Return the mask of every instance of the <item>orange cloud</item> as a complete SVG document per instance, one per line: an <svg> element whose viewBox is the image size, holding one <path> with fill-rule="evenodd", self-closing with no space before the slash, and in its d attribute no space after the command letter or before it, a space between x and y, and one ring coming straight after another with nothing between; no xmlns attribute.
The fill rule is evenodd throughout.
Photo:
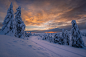
<svg viewBox="0 0 86 57"><path fill-rule="evenodd" d="M84 9L86 8L85 4L86 6L86 3L80 0L75 1L71 0L64 0L66 1L62 0L52 0L54 1L50 0L45 0L41 1L41 0L40 1L36 0L38 1L33 0L35 1L28 0L30 1L26 0L25 1L21 0L16 1L14 0L7 0L6 2L2 1L2 2L5 6L4 8L6 7L7 10L10 4L11 1L13 4L13 8L14 12L16 12L16 8L19 6L21 6L21 15L22 19L24 22L26 26L35 26L38 28L32 28L34 29L30 28L31 29L27 28L25 29L28 30L32 30L30 29L34 30L38 30L36 29L40 30L44 29L45 30L53 28L58 28L62 26L67 26L71 24L71 20L76 19L74 20L79 20L84 18L82 17L86 17L86 13L85 13L86 11ZM2 11L0 13L3 19L5 18L4 15L6 14L1 13ZM42 26L44 28L39 28ZM77 23L81 23L80 21ZM1 10L1 6L0 8ZM83 3L80 3L81 2Z"/></svg>

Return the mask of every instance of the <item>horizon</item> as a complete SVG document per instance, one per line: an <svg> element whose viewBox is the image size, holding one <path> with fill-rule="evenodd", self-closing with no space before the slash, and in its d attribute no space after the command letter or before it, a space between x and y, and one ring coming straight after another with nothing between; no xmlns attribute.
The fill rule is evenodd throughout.
<svg viewBox="0 0 86 57"><path fill-rule="evenodd" d="M72 20L76 20L76 22L80 30L85 29L86 29L86 0L64 0L66 1L62 0L27 0L29 1L25 0L17 0L19 1L15 0L0 0L0 29L1 29L3 25L2 26L2 22L3 22L6 15L7 15L7 11L9 7L11 2L12 2L13 6L13 10L15 14L17 8L19 7L17 6L21 6L21 17L24 22L26 26L25 31L31 31L35 33L41 32L42 33L54 33L61 32L62 29L69 30L71 30L72 26L71 22ZM15 19L15 16L14 17Z"/></svg>

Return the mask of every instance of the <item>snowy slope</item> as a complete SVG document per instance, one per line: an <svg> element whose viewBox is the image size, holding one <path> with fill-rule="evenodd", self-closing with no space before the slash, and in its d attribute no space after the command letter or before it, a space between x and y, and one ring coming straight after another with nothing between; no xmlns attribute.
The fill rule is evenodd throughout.
<svg viewBox="0 0 86 57"><path fill-rule="evenodd" d="M39 48L37 48L38 50L36 50L32 48L33 47L35 48L35 44L29 40L18 39L20 38L10 37L10 36L0 35L0 57L47 57L47 56L45 52L44 54L40 54L41 52L39 51ZM45 54L45 55L44 54ZM46 55L46 56L45 55Z"/></svg>
<svg viewBox="0 0 86 57"><path fill-rule="evenodd" d="M56 44L47 42L48 41L41 40L39 36L32 36L27 39L29 40L21 39L17 38L4 35L0 35L0 57L86 57L86 48L76 48L69 46Z"/></svg>

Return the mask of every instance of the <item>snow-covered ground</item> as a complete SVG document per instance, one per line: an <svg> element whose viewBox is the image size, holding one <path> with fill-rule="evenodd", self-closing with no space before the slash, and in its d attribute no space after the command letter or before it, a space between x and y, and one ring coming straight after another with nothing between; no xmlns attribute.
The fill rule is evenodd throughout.
<svg viewBox="0 0 86 57"><path fill-rule="evenodd" d="M42 39L38 36L32 36L27 39L29 40L25 40L28 38L24 39L22 39L8 36L4 35L0 35L0 57L86 57L86 47L84 48L75 48L70 46L64 45L62 45L51 43L47 41L41 40ZM85 38L84 40L86 40Z"/></svg>

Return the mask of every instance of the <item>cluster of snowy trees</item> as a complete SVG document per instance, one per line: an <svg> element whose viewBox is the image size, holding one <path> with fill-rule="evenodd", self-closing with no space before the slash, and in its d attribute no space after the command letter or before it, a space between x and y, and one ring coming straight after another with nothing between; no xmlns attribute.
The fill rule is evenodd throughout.
<svg viewBox="0 0 86 57"><path fill-rule="evenodd" d="M24 33L25 25L23 21L22 22L21 13L21 7L20 6L16 9L17 11L15 14L15 19L14 17L13 10L13 6L11 2L10 6L7 11L7 14L4 20L2 30L1 30L3 35L15 36L16 37L20 38L24 38Z"/></svg>
<svg viewBox="0 0 86 57"><path fill-rule="evenodd" d="M69 45L70 40L68 39L70 39L69 34L67 30L65 32L64 29L62 29L62 33L55 34L54 39L54 43L57 43L62 45L66 44L64 45Z"/></svg>
<svg viewBox="0 0 86 57"><path fill-rule="evenodd" d="M53 42L54 41L53 37L54 38L52 34L53 33L47 33L45 34L44 34L40 37L42 37L42 40L46 40L50 42Z"/></svg>
<svg viewBox="0 0 86 57"><path fill-rule="evenodd" d="M71 36L71 40L70 37L69 33L70 34L67 30L65 32L64 29L62 29L62 33L56 33L54 36L50 34L44 34L42 37L43 40L49 40L51 42L57 43L61 45L72 45L74 47L83 48L84 47L84 43L82 39L81 34L75 20L72 20L71 24L72 23ZM72 42L71 44L69 43Z"/></svg>

